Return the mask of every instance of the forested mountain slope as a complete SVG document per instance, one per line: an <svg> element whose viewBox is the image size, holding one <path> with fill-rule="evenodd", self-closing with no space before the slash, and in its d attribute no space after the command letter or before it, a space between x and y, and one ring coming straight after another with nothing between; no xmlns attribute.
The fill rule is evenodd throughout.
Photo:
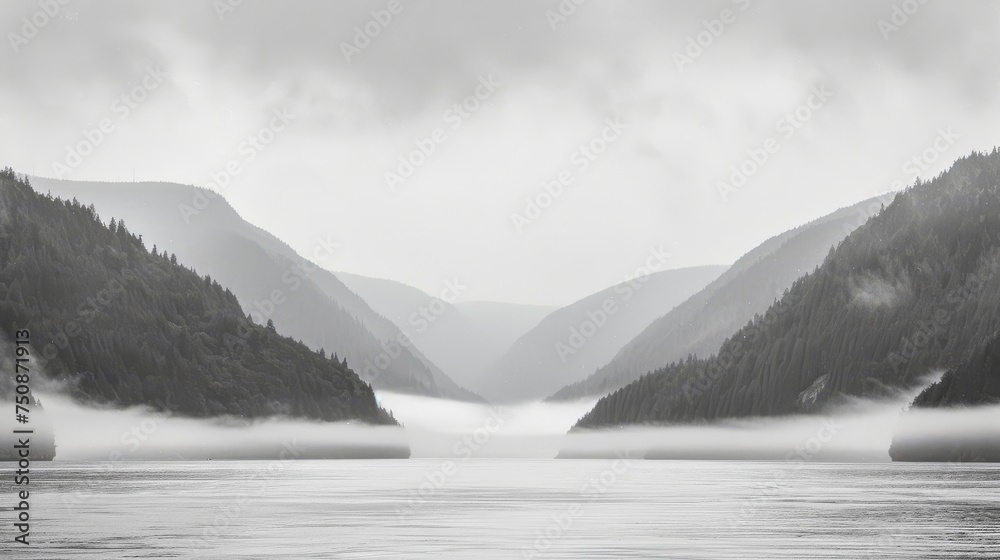
<svg viewBox="0 0 1000 560"><path fill-rule="evenodd" d="M122 407L143 405L195 417L223 415L258 417L278 414L331 421L356 420L377 424L391 424L395 421L376 404L373 390L341 361L336 361L248 319L233 293L209 277L202 277L177 263L175 256L152 252L122 223L102 224L93 207L40 195L8 169L0 173L0 331L9 340L14 330L29 329L35 356L40 358L47 377L64 382L68 391L77 399Z"/></svg>
<svg viewBox="0 0 1000 560"><path fill-rule="evenodd" d="M636 380L643 375L691 355L705 357L717 352L723 341L758 314L762 313L798 279L818 266L830 249L880 209L880 201L874 198L840 210L769 239L743 256L715 281L653 323L620 350L610 362L582 381L565 387L552 396L550 400L570 400L593 396L603 396Z"/></svg>
<svg viewBox="0 0 1000 560"><path fill-rule="evenodd" d="M894 387L911 386L931 371L956 367L1000 327L1000 151L988 154L974 153L956 162L949 171L929 182L918 182L831 251L818 270L796 281L783 298L728 339L714 357L676 362L603 398L578 424L581 428L636 423L680 422L729 417L776 415L813 410L846 395L875 397Z"/></svg>
<svg viewBox="0 0 1000 560"><path fill-rule="evenodd" d="M102 183L33 178L37 190L94 205L104 219L119 218L143 233L147 246L175 253L182 263L218 280L233 291L245 311L261 324L273 319L278 331L303 342L311 348L347 358L349 365L376 388L435 396L477 399L452 381L415 348L403 346L399 329L390 321L374 312L363 300L325 268L338 259L338 241L332 237L315 239L314 251L304 259L282 241L246 221L219 195L194 187L168 183Z"/></svg>

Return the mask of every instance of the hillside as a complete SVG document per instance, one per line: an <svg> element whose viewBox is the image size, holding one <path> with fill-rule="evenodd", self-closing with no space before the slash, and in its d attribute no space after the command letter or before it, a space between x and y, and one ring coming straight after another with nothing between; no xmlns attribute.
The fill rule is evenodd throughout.
<svg viewBox="0 0 1000 560"><path fill-rule="evenodd" d="M373 310L392 321L400 330L408 334L416 347L459 384L475 392L481 391L480 382L486 367L502 355L518 337L533 327L544 317L556 309L551 307L491 302L474 302L452 303L441 298L451 299L452 295L443 281L440 293L432 295L397 281L367 277L343 272L335 272L336 276L354 292L361 296Z"/></svg>
<svg viewBox="0 0 1000 560"><path fill-rule="evenodd" d="M817 270L796 281L783 298L728 339L712 358L677 361L603 398L579 423L578 428L641 423L687 422L698 419L777 415L815 410L848 396L879 397L898 387L912 387L931 371L956 367L1000 327L1000 182L1000 151L987 154L974 153L956 162L949 171L929 182L919 181L832 250Z"/></svg>
<svg viewBox="0 0 1000 560"><path fill-rule="evenodd" d="M243 220L223 197L198 188L169 183L99 183L35 178L34 183L38 190L93 205L104 219L119 218L143 233L147 245L176 254L180 261L230 288L242 305L243 311L261 324L272 319L279 332L300 340L314 350L345 357L352 368L378 389L466 399L477 398L463 390L413 347L403 347L398 327L372 310L363 300L323 267L336 260L336 239L317 239L313 253L304 258L272 235Z"/></svg>
<svg viewBox="0 0 1000 560"><path fill-rule="evenodd" d="M953 410L957 408L995 406L1000 405L1000 333L996 333L959 366L946 372L940 380L923 391L912 404L911 411L915 413L931 410ZM922 434L919 425L913 425L913 416L908 412L903 417L890 449L890 454L894 461L975 461L1000 462L1000 416L989 426L982 426L984 433L977 435L953 432L944 438L929 438ZM992 408L999 416L1000 408Z"/></svg>
<svg viewBox="0 0 1000 560"><path fill-rule="evenodd" d="M143 405L191 417L228 416L252 418L279 414L327 421L357 420L374 424L394 424L393 418L376 404L373 390L344 364L248 319L234 294L209 276L202 277L177 263L176 255L149 251L140 235L133 234L123 222L102 223L93 207L40 195L8 169L0 174L0 330L8 341L15 329L30 329L35 358L41 356L45 376L62 384L68 393L81 401L118 407Z"/></svg>
<svg viewBox="0 0 1000 560"><path fill-rule="evenodd" d="M657 272L600 291L549 314L539 324L523 335L488 369L482 384L487 398L502 402L537 400L546 397L567 384L579 381L612 358L618 350L652 322L717 278L727 268L722 266L703 266Z"/></svg>
<svg viewBox="0 0 1000 560"><path fill-rule="evenodd" d="M569 400L605 395L634 381L643 375L691 355L705 357L717 352L724 340L758 314L762 313L798 279L819 265L830 249L880 209L880 202L874 198L841 210L769 239L743 256L715 281L653 323L621 349L610 362L582 381L563 388L552 396L551 400Z"/></svg>

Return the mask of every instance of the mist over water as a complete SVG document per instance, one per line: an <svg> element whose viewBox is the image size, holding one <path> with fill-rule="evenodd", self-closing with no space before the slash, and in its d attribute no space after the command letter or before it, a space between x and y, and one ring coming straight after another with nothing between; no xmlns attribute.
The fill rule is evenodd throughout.
<svg viewBox="0 0 1000 560"><path fill-rule="evenodd" d="M622 456L671 459L806 460L876 462L890 461L889 450L894 435L901 429L905 413L905 432L908 436L933 440L967 434L980 438L1000 438L1000 406L949 410L908 410L908 405L926 384L937 380L937 373L913 389L902 391L884 401L855 400L828 414L734 420L710 424L660 427L646 426L567 432L594 405L595 399L560 404L543 402L501 407L389 393L378 393L379 401L404 424L409 435L413 457L469 458L474 457L553 458Z"/></svg>
<svg viewBox="0 0 1000 560"><path fill-rule="evenodd" d="M595 403L594 399L563 403L535 402L512 406L497 406L378 391L377 401L398 419L403 428L352 423L329 423L279 417L250 421L238 418L196 419L171 415L145 408L115 409L84 406L58 393L38 394L56 434L57 460L78 461L154 460L287 459L405 457L407 445L411 457L464 460L475 458L631 457L636 458L762 460L804 460L881 462L890 460L888 451L894 435L905 434L908 439L947 440L959 434L983 440L1000 441L1000 406L944 410L906 410L917 388L881 402L854 401L829 414L734 420L709 424L658 427L642 426L569 432L573 426Z"/></svg>
<svg viewBox="0 0 1000 560"><path fill-rule="evenodd" d="M480 457L552 458L558 454L568 432L577 421L593 407L596 399L567 403L535 402L509 406L495 406L487 404L452 401L422 396L377 391L376 396L381 406L392 412L408 433L413 457L467 458Z"/></svg>
<svg viewBox="0 0 1000 560"><path fill-rule="evenodd" d="M901 425L902 408L883 405L863 410L818 416L801 416L728 422L714 425L656 428L652 427L584 432L567 437L561 455L565 457L589 457L613 455L619 453L648 458L683 459L770 460L804 460L870 462L890 461L889 448ZM949 410L920 410L907 412L905 420L905 433L918 440L935 441L954 439L958 433L979 440L1000 438L1000 406Z"/></svg>
<svg viewBox="0 0 1000 560"><path fill-rule="evenodd" d="M199 419L169 415L146 408L113 409L84 406L60 394L39 394L40 399L54 427L57 447L56 460L84 461L154 460L285 459L376 457L398 457L407 444L406 433L400 428L388 426L375 426L353 423L327 423L284 418L265 419L250 421L235 418L213 419Z"/></svg>

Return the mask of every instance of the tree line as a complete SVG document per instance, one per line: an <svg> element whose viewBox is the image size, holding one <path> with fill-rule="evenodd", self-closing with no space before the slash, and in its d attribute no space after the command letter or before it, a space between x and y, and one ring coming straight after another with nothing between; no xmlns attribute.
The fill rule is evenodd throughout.
<svg viewBox="0 0 1000 560"><path fill-rule="evenodd" d="M8 168L0 172L0 328L7 337L16 329L31 328L36 354L42 354L47 377L60 383L79 400L125 406L144 405L194 417L226 415L249 418L281 414L329 421L356 420L379 424L396 423L376 402L373 391L338 357L316 351L244 316L238 301L228 288L179 264L175 256L145 248L141 235L131 232L125 224L112 218L106 226L91 206L36 193L29 182Z"/></svg>
<svg viewBox="0 0 1000 560"><path fill-rule="evenodd" d="M897 388L914 386L934 370L955 368L997 334L1000 324L1000 156L996 148L990 153L974 153L957 161L950 170L929 181L918 180L833 249L820 266L797 281L767 313L756 317L724 342L717 354L706 358L691 357L664 366L600 400L577 425L582 428L641 423L659 424L738 417L777 415L815 411L850 397L878 397L892 394Z"/></svg>

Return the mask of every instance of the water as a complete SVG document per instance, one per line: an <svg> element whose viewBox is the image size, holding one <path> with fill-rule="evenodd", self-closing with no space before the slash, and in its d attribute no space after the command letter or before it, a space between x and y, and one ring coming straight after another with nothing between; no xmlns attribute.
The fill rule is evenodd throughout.
<svg viewBox="0 0 1000 560"><path fill-rule="evenodd" d="M1000 465L920 464L851 464L565 460L473 460L447 463L443 460L378 461L55 463L32 465L32 546L12 548L11 510L13 495L10 463L0 466L0 558L52 559L71 558L201 558L205 559L340 558L996 558L1000 557Z"/></svg>

